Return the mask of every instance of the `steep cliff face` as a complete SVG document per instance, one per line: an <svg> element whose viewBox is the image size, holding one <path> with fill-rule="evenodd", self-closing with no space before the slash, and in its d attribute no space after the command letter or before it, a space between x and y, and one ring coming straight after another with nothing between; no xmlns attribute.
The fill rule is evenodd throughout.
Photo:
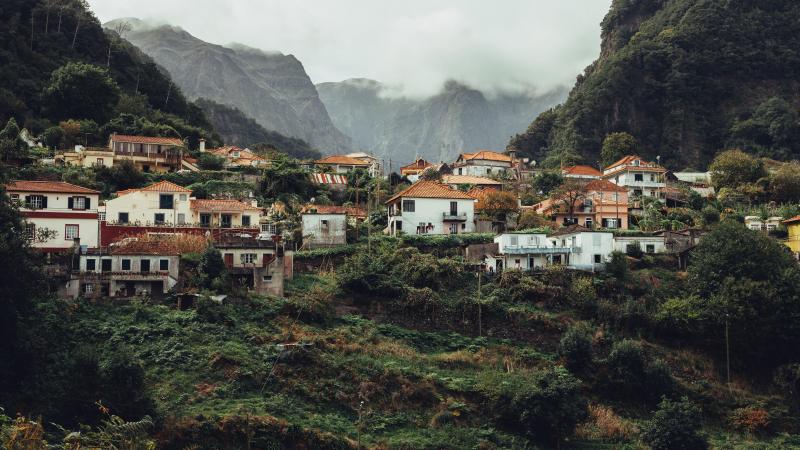
<svg viewBox="0 0 800 450"><path fill-rule="evenodd" d="M524 128L531 117L561 101L566 93L563 89L539 96L505 94L491 97L467 86L451 81L445 85L440 93L430 98L416 99L393 96L386 87L376 81L363 79L353 79L335 83L321 83L316 87L336 126L352 137L356 146L368 150L385 159L402 164L419 157L432 161L453 161L460 152L485 148L503 150L509 137Z"/></svg>
<svg viewBox="0 0 800 450"><path fill-rule="evenodd" d="M238 45L226 47L205 42L178 27L164 26L152 27L132 19L121 19L132 23L132 29L124 37L137 46L167 70L180 88L191 99L206 98L222 104L237 108L268 130L305 140L326 154L351 150L351 141L333 125L328 114L302 64L293 56L267 52ZM107 27L114 26L112 21Z"/></svg>
<svg viewBox="0 0 800 450"><path fill-rule="evenodd" d="M596 161L604 138L610 132L627 131L640 141L644 157L660 155L665 162L680 167L704 167L719 150L734 146L769 157L790 158L800 156L800 145L791 143L794 131L754 129L779 116L780 121L791 122L796 115L800 100L800 5L793 0L773 0L762 2L695 0L615 0L602 25L603 41L599 58L580 75L566 102L554 111L534 122L528 132L512 139L512 143L536 159L548 155L553 163L565 155L577 155L588 161Z"/></svg>

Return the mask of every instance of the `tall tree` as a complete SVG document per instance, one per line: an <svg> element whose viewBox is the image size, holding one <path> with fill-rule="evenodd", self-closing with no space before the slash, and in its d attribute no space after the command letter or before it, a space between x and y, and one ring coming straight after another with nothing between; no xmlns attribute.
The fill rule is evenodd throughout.
<svg viewBox="0 0 800 450"><path fill-rule="evenodd" d="M631 134L624 132L615 132L607 135L603 141L600 158L602 166L608 166L627 155L632 155L638 153L638 142Z"/></svg>
<svg viewBox="0 0 800 450"><path fill-rule="evenodd" d="M110 76L106 69L89 64L74 62L63 66L53 72L48 85L45 87L42 98L45 111L49 117L56 120L75 119L92 119L99 123L105 123L111 118L113 109L119 100L120 90L117 84Z"/></svg>

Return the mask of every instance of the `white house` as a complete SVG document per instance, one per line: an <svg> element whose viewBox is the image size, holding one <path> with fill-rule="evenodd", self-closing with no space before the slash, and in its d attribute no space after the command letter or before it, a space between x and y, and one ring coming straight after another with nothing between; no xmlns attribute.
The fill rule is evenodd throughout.
<svg viewBox="0 0 800 450"><path fill-rule="evenodd" d="M614 249L614 237L612 232L597 232L578 225L571 225L555 232L548 236L553 247L569 248L571 252L567 255L566 264L569 268L580 270L603 270Z"/></svg>
<svg viewBox="0 0 800 450"><path fill-rule="evenodd" d="M101 192L68 183L51 181L19 181L10 182L5 188L11 200L19 205L20 212L26 223L26 233L33 241L32 246L42 252L61 252L71 248L76 242L89 247L96 247L98 242L99 226L97 209ZM49 231L47 239L39 240L42 235L41 230Z"/></svg>
<svg viewBox="0 0 800 450"><path fill-rule="evenodd" d="M228 168L245 167L264 167L270 164L266 159L246 148L244 149L234 146L226 146L213 149L205 150L204 145L204 141L201 141L201 153L206 151L225 160L224 167Z"/></svg>
<svg viewBox="0 0 800 450"><path fill-rule="evenodd" d="M70 297L130 297L146 293L155 297L159 297L167 293L178 284L180 255L163 249L155 248L151 251L145 252L112 251L108 253L93 251L81 255L78 269L66 285L65 294Z"/></svg>
<svg viewBox="0 0 800 450"><path fill-rule="evenodd" d="M619 235L614 237L614 250L619 252L626 253L628 246L638 244L642 252L649 254L662 253L666 252L665 237L664 235Z"/></svg>
<svg viewBox="0 0 800 450"><path fill-rule="evenodd" d="M108 223L114 225L169 226L191 226L213 228L246 228L257 227L263 212L254 201L242 201L230 199L196 199L190 196L192 191L167 181L161 181L139 189L133 189L117 192L117 197L105 203L105 218Z"/></svg>
<svg viewBox="0 0 800 450"><path fill-rule="evenodd" d="M362 209L330 205L308 205L301 211L302 225L302 232L304 245L310 248L317 248L334 246L346 244L346 235L348 220L348 216L353 216L357 221L359 217L366 218Z"/></svg>
<svg viewBox="0 0 800 450"><path fill-rule="evenodd" d="M355 169L360 168L369 171L372 165L370 161L353 157L341 155L331 155L315 161L313 165L319 169L330 169L331 172L343 174Z"/></svg>
<svg viewBox="0 0 800 450"><path fill-rule="evenodd" d="M411 234L454 234L475 232L475 219L474 210L476 199L468 194L433 181L419 181L403 191L393 196L386 202L388 213L388 234L395 235L402 233Z"/></svg>
<svg viewBox="0 0 800 450"><path fill-rule="evenodd" d="M513 174L512 167L512 160L511 156L501 153L485 150L481 150L475 153L461 153L453 166L453 175L466 175L482 177L501 176L507 173L510 175Z"/></svg>
<svg viewBox="0 0 800 450"><path fill-rule="evenodd" d="M763 219L759 216L746 216L744 219L745 226L751 230L767 232L775 230L779 228L784 220L783 217L775 216Z"/></svg>
<svg viewBox="0 0 800 450"><path fill-rule="evenodd" d="M652 162L648 162L637 156L626 156L603 170L602 178L607 180L619 186L628 188L630 199L646 196L655 197L662 197L666 184L665 175L668 170Z"/></svg>
<svg viewBox="0 0 800 450"><path fill-rule="evenodd" d="M293 252L285 249L282 243L272 239L261 239L242 233L220 237L215 244L221 253L229 274L237 285L246 286L258 293L279 296L283 296L284 280L292 278L293 274L292 262Z"/></svg>
<svg viewBox="0 0 800 450"><path fill-rule="evenodd" d="M553 264L564 264L571 251L569 247L558 247L543 233L507 233L495 236L494 241L497 246L497 253L486 258L486 270L492 272L499 272L505 269L532 270L540 269Z"/></svg>
<svg viewBox="0 0 800 450"><path fill-rule="evenodd" d="M106 221L111 224L158 225L180 225L190 223L192 215L190 208L190 190L168 181L161 181L139 189L130 189L117 192L117 197L105 202L105 213Z"/></svg>
<svg viewBox="0 0 800 450"><path fill-rule="evenodd" d="M183 140L176 138L135 136L112 134L109 139L108 148L113 151L115 160L131 160L142 172L159 172L176 171L183 168Z"/></svg>

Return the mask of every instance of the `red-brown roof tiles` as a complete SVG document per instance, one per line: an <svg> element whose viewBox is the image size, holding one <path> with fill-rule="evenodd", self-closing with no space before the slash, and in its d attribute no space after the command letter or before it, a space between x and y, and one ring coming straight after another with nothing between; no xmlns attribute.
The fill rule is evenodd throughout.
<svg viewBox="0 0 800 450"><path fill-rule="evenodd" d="M72 193L95 194L100 194L99 191L64 182L56 181L39 181L17 180L10 183L6 186L7 191L14 192L37 192L60 193Z"/></svg>

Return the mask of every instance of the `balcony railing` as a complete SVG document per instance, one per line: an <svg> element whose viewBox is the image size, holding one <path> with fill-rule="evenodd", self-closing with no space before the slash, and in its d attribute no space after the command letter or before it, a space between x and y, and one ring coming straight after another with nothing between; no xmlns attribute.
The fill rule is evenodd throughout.
<svg viewBox="0 0 800 450"><path fill-rule="evenodd" d="M467 219L467 214L465 213L443 212L443 220L448 221L466 221Z"/></svg>
<svg viewBox="0 0 800 450"><path fill-rule="evenodd" d="M516 247L503 247L502 253L507 254L559 254L580 253L580 247L532 247L518 246Z"/></svg>
<svg viewBox="0 0 800 450"><path fill-rule="evenodd" d="M145 221L132 221L128 222L110 221L106 221L106 226L118 226L141 227L183 228L198 228L221 229L246 229L250 230L259 228L258 224L244 225L233 225L207 224L197 222L174 224L170 222L160 223Z"/></svg>

